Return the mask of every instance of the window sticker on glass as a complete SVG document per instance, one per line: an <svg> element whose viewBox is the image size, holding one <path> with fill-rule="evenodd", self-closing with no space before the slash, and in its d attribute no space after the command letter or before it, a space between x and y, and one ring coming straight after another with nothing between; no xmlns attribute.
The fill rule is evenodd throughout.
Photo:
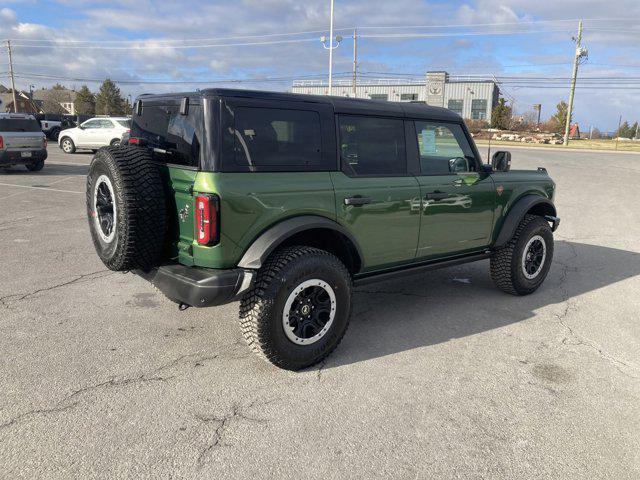
<svg viewBox="0 0 640 480"><path fill-rule="evenodd" d="M422 150L423 154L432 153L437 153L435 130L426 129L421 131L422 141Z"/></svg>

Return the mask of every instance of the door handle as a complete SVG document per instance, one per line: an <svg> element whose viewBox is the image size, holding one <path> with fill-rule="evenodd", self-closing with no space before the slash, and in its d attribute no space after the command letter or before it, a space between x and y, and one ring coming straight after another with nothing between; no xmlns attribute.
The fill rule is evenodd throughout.
<svg viewBox="0 0 640 480"><path fill-rule="evenodd" d="M360 206L373 203L373 199L369 197L353 196L355 197L350 197L344 198L344 205Z"/></svg>
<svg viewBox="0 0 640 480"><path fill-rule="evenodd" d="M436 192L431 192L426 194L425 196L425 200L441 200L445 199L449 197L449 194L445 192L435 191Z"/></svg>

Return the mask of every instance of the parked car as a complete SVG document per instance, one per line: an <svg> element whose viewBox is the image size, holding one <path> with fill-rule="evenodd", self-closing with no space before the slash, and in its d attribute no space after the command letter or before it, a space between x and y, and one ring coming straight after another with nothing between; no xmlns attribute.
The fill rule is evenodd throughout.
<svg viewBox="0 0 640 480"><path fill-rule="evenodd" d="M0 113L0 167L4 168L16 165L24 165L30 171L42 171L47 154L47 140L45 135L42 131L38 122L33 115L14 113Z"/></svg>
<svg viewBox="0 0 640 480"><path fill-rule="evenodd" d="M67 115L55 114L36 114L35 117L41 125L42 130L49 139L57 141L61 131L75 126Z"/></svg>
<svg viewBox="0 0 640 480"><path fill-rule="evenodd" d="M186 94L146 95L137 98L128 146L101 148L93 158L88 172L86 206L92 239L100 259L112 271L136 271L182 308L214 306L240 300L240 329L251 349L278 367L295 370L318 363L338 346L349 324L353 286L489 258L491 277L498 288L512 295L528 295L540 287L550 269L554 250L553 233L559 224L554 203L555 185L545 169L510 171L510 152L495 152L492 164L484 164L462 118L448 109L424 105L292 94L215 89Z"/></svg>
<svg viewBox="0 0 640 480"><path fill-rule="evenodd" d="M123 134L129 131L131 122L130 118L124 117L94 117L84 122L77 127L68 129L63 131L58 140L58 145L65 153L69 154L73 153L78 149L83 149L96 150L101 147L106 146L116 146L120 145Z"/></svg>

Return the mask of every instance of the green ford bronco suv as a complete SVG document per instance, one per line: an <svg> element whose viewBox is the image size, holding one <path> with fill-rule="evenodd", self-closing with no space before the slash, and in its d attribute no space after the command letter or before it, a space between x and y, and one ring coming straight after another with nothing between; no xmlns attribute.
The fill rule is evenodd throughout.
<svg viewBox="0 0 640 480"><path fill-rule="evenodd" d="M87 209L93 242L102 261L112 270L137 272L182 308L212 306L240 300L240 328L251 348L278 367L295 370L315 364L332 352L340 342L350 322L352 286L436 268L490 258L491 275L498 288L520 296L534 292L546 278L553 256L553 235L559 223L553 201L555 185L542 167L534 171L510 171L510 153L497 151L490 164L484 164L461 118L450 110L418 104L236 90L214 89L191 93L141 96L135 102L129 145L101 148L92 160L87 182Z"/></svg>

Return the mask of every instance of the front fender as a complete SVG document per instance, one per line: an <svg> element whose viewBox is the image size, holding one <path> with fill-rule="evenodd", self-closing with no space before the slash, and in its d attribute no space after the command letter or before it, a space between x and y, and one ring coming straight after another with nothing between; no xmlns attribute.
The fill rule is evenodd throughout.
<svg viewBox="0 0 640 480"><path fill-rule="evenodd" d="M556 208L550 200L540 195L532 194L528 194L523 196L514 203L507 213L492 248L498 248L504 246L513 236L518 226L528 211L535 207L542 207L546 210L545 215L556 217Z"/></svg>

